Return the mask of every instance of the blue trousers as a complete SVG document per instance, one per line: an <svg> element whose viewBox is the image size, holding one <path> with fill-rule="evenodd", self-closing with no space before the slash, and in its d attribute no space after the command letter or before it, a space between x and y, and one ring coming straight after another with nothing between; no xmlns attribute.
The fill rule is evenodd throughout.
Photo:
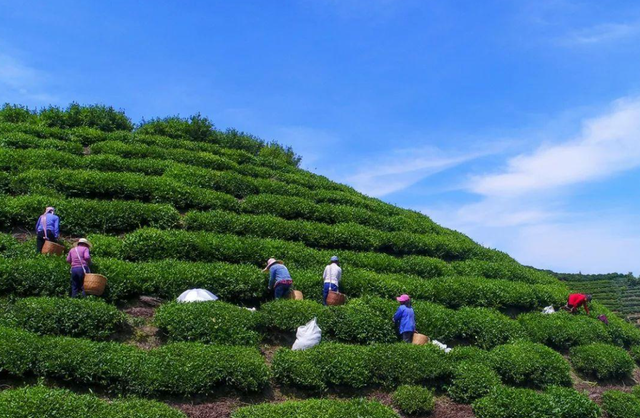
<svg viewBox="0 0 640 418"><path fill-rule="evenodd" d="M287 284L280 284L274 288L274 295L275 299L279 299L289 295L291 285Z"/></svg>
<svg viewBox="0 0 640 418"><path fill-rule="evenodd" d="M324 283L323 292L323 305L326 305L326 301L329 291L338 291L338 286L334 284L328 283Z"/></svg>
<svg viewBox="0 0 640 418"><path fill-rule="evenodd" d="M81 267L76 267L71 269L71 297L85 296L83 285L84 280L85 272ZM90 272L87 266L85 271Z"/></svg>

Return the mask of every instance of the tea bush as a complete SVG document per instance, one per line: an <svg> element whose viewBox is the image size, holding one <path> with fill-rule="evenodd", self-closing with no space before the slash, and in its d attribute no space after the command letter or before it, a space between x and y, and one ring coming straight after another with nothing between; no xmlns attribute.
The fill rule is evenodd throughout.
<svg viewBox="0 0 640 418"><path fill-rule="evenodd" d="M41 386L34 386L0 391L0 416L16 418L60 418L81 416L85 418L186 418L185 414L160 402L133 398L118 399L111 402L107 402L93 395L79 395L64 389L52 389Z"/></svg>
<svg viewBox="0 0 640 418"><path fill-rule="evenodd" d="M602 414L600 407L587 396L578 392L574 389L554 386L547 389L545 393L552 401L559 413L560 418L599 418Z"/></svg>
<svg viewBox="0 0 640 418"><path fill-rule="evenodd" d="M170 341L196 341L224 345L257 345L261 335L256 331L258 322L258 314L225 302L216 301L214 302L186 303L178 303L174 302L162 305L156 312L154 319L155 324L168 336Z"/></svg>
<svg viewBox="0 0 640 418"><path fill-rule="evenodd" d="M7 133L3 134L0 134L0 147L6 148L23 149L27 149L31 148L62 151L73 154L80 155L83 153L83 148L81 143L77 142L69 142L56 139L43 139L23 133Z"/></svg>
<svg viewBox="0 0 640 418"><path fill-rule="evenodd" d="M572 348L570 352L571 362L574 368L583 374L604 380L613 379L621 379L630 376L633 371L635 364L628 352L622 348L600 343L595 343Z"/></svg>
<svg viewBox="0 0 640 418"><path fill-rule="evenodd" d="M274 356L272 365L274 376L279 383L315 391L324 390L329 387L340 386L355 388L362 388L374 384L378 384L392 387L404 384L416 384L433 383L447 377L450 372L450 365L443 351L431 345L420 346L409 344L383 344L368 346L361 346L330 343L323 343L310 349L299 351L293 351L289 349L279 349Z"/></svg>
<svg viewBox="0 0 640 418"><path fill-rule="evenodd" d="M335 251L316 250L299 243L268 239L262 239L210 233L179 231L162 231L149 228L144 228L127 235L124 240L122 257L129 260L147 261L168 258L196 261L206 261L221 260L238 263L250 263L258 266L263 265L267 259L275 255L286 261L287 265L303 268L318 268L325 265ZM386 254L343 251L341 257L345 265L372 269L382 272L415 274L430 277L446 275L449 270L445 262L436 258L412 256L397 258ZM153 247L147 244L154 241Z"/></svg>
<svg viewBox="0 0 640 418"><path fill-rule="evenodd" d="M89 384L101 386L111 391L144 394L172 394L179 395L208 394L223 386L246 391L257 391L268 383L269 371L261 355L256 349L239 347L210 346L194 343L178 343L166 345L157 349L145 351L129 345L109 342L101 342L65 337L42 337L26 331L0 327L0 370L15 376L29 374L72 381L77 384Z"/></svg>
<svg viewBox="0 0 640 418"><path fill-rule="evenodd" d="M602 405L604 410L606 411L609 418L636 418L640 416L640 400L631 394L615 390L605 391L602 397Z"/></svg>
<svg viewBox="0 0 640 418"><path fill-rule="evenodd" d="M632 357L636 362L638 364L640 364L640 345L638 345L631 347L630 352L630 353Z"/></svg>
<svg viewBox="0 0 640 418"><path fill-rule="evenodd" d="M123 324L126 318L117 308L99 299L81 299L41 297L18 299L10 309L11 322L20 328L42 335L62 335L100 340L110 338Z"/></svg>
<svg viewBox="0 0 640 418"><path fill-rule="evenodd" d="M531 340L537 342L544 344L557 349L568 349L574 346L586 344L593 342L610 342L611 340L605 325L601 321L584 316L572 315L566 312L558 312L551 315L547 315L539 313L529 313L518 316L518 320L522 325Z"/></svg>
<svg viewBox="0 0 640 418"><path fill-rule="evenodd" d="M490 354L492 365L504 382L516 385L523 385L540 388L552 385L565 386L571 386L570 368L569 364L561 355L549 348L540 344L527 342L519 342L495 347Z"/></svg>
<svg viewBox="0 0 640 418"><path fill-rule="evenodd" d="M461 403L469 403L488 394L497 387L501 385L501 380L497 373L487 366L467 360L460 363L454 367L452 381L447 390L449 396L455 401Z"/></svg>
<svg viewBox="0 0 640 418"><path fill-rule="evenodd" d="M107 132L122 130L126 131L130 131L134 128L132 123L122 110L115 110L112 106L96 105L80 105L76 103L72 103L64 110L56 106L49 106L38 111L38 121L46 126L66 129L69 128L84 127L95 128Z"/></svg>
<svg viewBox="0 0 640 418"><path fill-rule="evenodd" d="M377 402L362 399L344 400L328 400L311 399L302 401L287 401L279 403L267 403L250 406L242 407L233 412L231 418L316 418L320 417L327 418L349 418L356 417L379 418L398 418L398 415L391 409Z"/></svg>
<svg viewBox="0 0 640 418"><path fill-rule="evenodd" d="M401 385L393 394L393 404L404 413L408 415L425 415L430 413L435 407L435 401L432 391L424 387L409 385Z"/></svg>
<svg viewBox="0 0 640 418"><path fill-rule="evenodd" d="M92 145L91 150L92 154L110 154L119 156L125 158L148 158L173 161L190 165L217 170L231 170L237 168L236 163L224 157L205 152L191 151L172 148L167 148L137 144L127 144L123 142L113 141L106 141Z"/></svg>
<svg viewBox="0 0 640 418"><path fill-rule="evenodd" d="M14 178L11 186L14 192L21 194L36 193L42 193L51 190L61 193L68 197L81 197L109 199L115 196L126 200L130 199L158 203L171 203L177 208L224 208L228 210L238 210L238 202L232 196L217 192L184 185L167 178L128 173L109 173L87 170L30 170L19 175Z"/></svg>
<svg viewBox="0 0 640 418"><path fill-rule="evenodd" d="M60 225L61 233L73 235L85 235L90 232L115 233L130 231L146 226L165 228L173 228L179 226L180 220L180 213L170 205L143 203L128 201L99 201L73 198L67 199L54 198L36 195L11 197L0 197L0 225L4 227L21 227L30 229L34 227L35 222L47 206L54 206L60 218Z"/></svg>
<svg viewBox="0 0 640 418"><path fill-rule="evenodd" d="M478 418L501 418L505 417L514 418L561 418L551 398L529 389L525 389L502 387L494 389L489 395L479 399L473 403L473 411Z"/></svg>

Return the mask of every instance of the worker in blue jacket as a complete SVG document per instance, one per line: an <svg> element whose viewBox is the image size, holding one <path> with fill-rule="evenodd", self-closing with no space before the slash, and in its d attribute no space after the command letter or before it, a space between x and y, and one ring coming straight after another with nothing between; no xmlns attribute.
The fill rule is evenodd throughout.
<svg viewBox="0 0 640 418"><path fill-rule="evenodd" d="M395 324L399 333L401 336L403 341L407 343L412 343L414 334L416 329L415 317L413 308L411 306L411 301L409 295L404 294L397 298L397 300L400 304L393 318Z"/></svg>
<svg viewBox="0 0 640 418"><path fill-rule="evenodd" d="M289 296L292 284L292 279L288 269L284 266L282 261L277 260L273 258L269 258L266 268L262 271L269 271L270 277L268 287L269 290L274 290L274 298L278 299Z"/></svg>
<svg viewBox="0 0 640 418"><path fill-rule="evenodd" d="M37 254L41 253L46 240L57 242L59 235L59 217L55 213L54 207L47 207L42 215L38 219L36 225L36 232L37 238L36 242L37 246Z"/></svg>

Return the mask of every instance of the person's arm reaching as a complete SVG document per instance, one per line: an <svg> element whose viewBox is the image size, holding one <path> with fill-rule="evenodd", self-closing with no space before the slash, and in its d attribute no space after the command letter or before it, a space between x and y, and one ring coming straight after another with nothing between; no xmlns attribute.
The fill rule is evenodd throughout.
<svg viewBox="0 0 640 418"><path fill-rule="evenodd" d="M59 217L55 216L53 219L54 235L57 240L59 236Z"/></svg>
<svg viewBox="0 0 640 418"><path fill-rule="evenodd" d="M83 258L85 261L88 266L91 262L91 258L90 253L88 249L86 249L83 254Z"/></svg>
<svg viewBox="0 0 640 418"><path fill-rule="evenodd" d="M583 303L585 304L583 305L587 315L589 315L590 312L589 311L588 304L586 300Z"/></svg>
<svg viewBox="0 0 640 418"><path fill-rule="evenodd" d="M328 278L329 272L329 266L326 266L323 273L323 280L326 280Z"/></svg>
<svg viewBox="0 0 640 418"><path fill-rule="evenodd" d="M70 251L67 256L66 260L70 265L72 262L72 260L71 251Z"/></svg>
<svg viewBox="0 0 640 418"><path fill-rule="evenodd" d="M397 323L402 318L403 308L401 305L397 310L395 314L394 313L393 321Z"/></svg>
<svg viewBox="0 0 640 418"><path fill-rule="evenodd" d="M37 232L41 222L41 217L42 219L41 215L39 218L38 216L38 219L36 223L35 230Z"/></svg>
<svg viewBox="0 0 640 418"><path fill-rule="evenodd" d="M276 273L275 269L271 267L270 272L270 278L268 288L271 289L272 289L275 283Z"/></svg>

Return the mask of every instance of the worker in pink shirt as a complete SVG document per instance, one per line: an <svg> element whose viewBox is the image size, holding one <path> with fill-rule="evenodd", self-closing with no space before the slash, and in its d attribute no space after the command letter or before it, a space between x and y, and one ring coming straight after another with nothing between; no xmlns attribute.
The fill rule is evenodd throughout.
<svg viewBox="0 0 640 418"><path fill-rule="evenodd" d="M83 288L85 274L90 272L89 266L91 262L90 249L91 245L87 239L81 238L78 242L75 247L72 248L67 256L67 261L71 266L71 297L85 296L84 287Z"/></svg>

